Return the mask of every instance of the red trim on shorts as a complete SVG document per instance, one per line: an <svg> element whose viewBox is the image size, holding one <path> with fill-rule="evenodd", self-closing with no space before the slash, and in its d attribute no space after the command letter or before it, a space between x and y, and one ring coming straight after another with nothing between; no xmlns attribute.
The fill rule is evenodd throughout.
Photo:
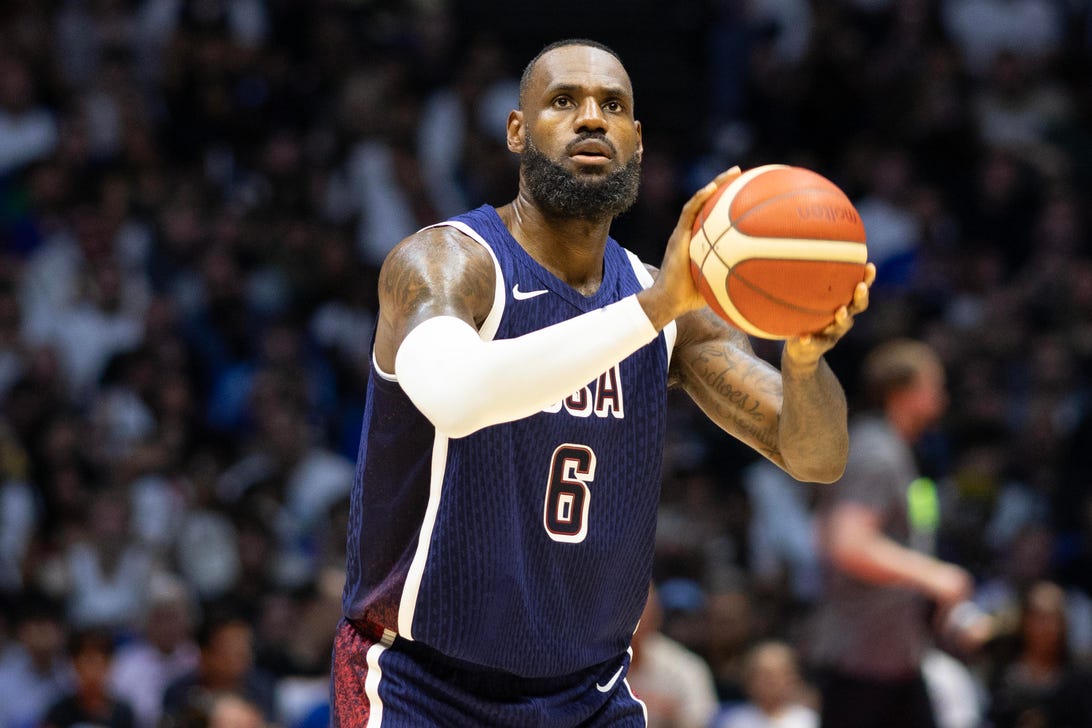
<svg viewBox="0 0 1092 728"><path fill-rule="evenodd" d="M371 647L381 641L383 630L374 625L341 619L335 636L331 674L331 728L364 728L368 723L371 712L371 705L365 687L368 673L367 654Z"/></svg>

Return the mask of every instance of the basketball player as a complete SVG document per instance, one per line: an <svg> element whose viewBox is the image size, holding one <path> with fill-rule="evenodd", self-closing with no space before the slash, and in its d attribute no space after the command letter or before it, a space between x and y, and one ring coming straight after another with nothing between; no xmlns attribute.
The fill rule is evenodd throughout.
<svg viewBox="0 0 1092 728"><path fill-rule="evenodd" d="M356 481L352 495L344 609L333 655L332 714L335 726L644 726L644 708L625 683L629 644L647 595L652 561L668 385L682 386L716 423L803 481L830 481L841 475L848 448L844 391L821 356L850 328L854 315L867 307L868 285L863 282L827 331L786 342L780 372L754 355L746 338L706 310L689 272L689 229L701 205L730 173L718 177L685 204L659 272L651 272L607 235L613 218L634 203L643 146L629 77L614 52L595 42L572 39L548 46L528 66L521 81L520 106L507 117L507 145L521 157L519 195L500 209L485 206L415 234L398 244L384 263L379 283L381 303Z"/></svg>

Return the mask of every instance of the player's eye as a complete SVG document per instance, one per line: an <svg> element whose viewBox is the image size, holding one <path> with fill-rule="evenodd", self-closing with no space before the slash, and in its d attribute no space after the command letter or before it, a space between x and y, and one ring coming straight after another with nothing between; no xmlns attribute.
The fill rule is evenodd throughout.
<svg viewBox="0 0 1092 728"><path fill-rule="evenodd" d="M602 107L607 111L613 113L617 113L621 112L623 108L621 102L614 100L612 100L605 103Z"/></svg>
<svg viewBox="0 0 1092 728"><path fill-rule="evenodd" d="M570 108L573 104L572 99L566 96L560 96L554 99L553 105L558 108Z"/></svg>

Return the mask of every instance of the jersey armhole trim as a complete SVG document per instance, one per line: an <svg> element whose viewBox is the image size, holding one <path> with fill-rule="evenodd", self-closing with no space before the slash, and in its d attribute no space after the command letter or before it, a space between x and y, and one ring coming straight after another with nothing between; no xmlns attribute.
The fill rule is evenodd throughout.
<svg viewBox="0 0 1092 728"><path fill-rule="evenodd" d="M654 280L645 265L636 254L629 250L623 248L628 257L637 279L644 288L648 288L653 284ZM677 336L677 326L675 321L671 321L664 327L663 331L668 364L670 366L671 359Z"/></svg>
<svg viewBox="0 0 1092 728"><path fill-rule="evenodd" d="M424 228L451 227L457 229L465 235L478 243L486 250L493 262L495 273L495 283L493 295L493 305L479 329L480 338L484 341L491 341L497 333L506 302L504 276L500 263L491 245L475 230L464 222L456 220L449 220Z"/></svg>
<svg viewBox="0 0 1092 728"><path fill-rule="evenodd" d="M479 233L462 221L449 220L421 228L425 230L441 227L451 227L458 230L468 237L477 242L487 251L493 262L496 279L493 298L493 304L479 331L480 338L484 341L491 341L495 336L500 324L506 302L504 280L503 273L498 259L493 249L482 237ZM398 382L397 375L385 371L379 366L373 348L372 355L372 366L382 379L391 382Z"/></svg>
<svg viewBox="0 0 1092 728"><path fill-rule="evenodd" d="M383 379L389 382L397 382L397 376L393 374L385 372L379 365L373 348L371 359L372 361L372 365L377 374Z"/></svg>

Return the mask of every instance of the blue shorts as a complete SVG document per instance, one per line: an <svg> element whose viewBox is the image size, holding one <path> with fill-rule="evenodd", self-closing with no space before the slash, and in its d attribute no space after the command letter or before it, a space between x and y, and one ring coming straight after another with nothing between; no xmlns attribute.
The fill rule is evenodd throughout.
<svg viewBox="0 0 1092 728"><path fill-rule="evenodd" d="M493 728L562 728L566 726L594 728L646 728L647 718L644 704L632 693L625 679L629 656L567 676L546 678L525 678L451 659L419 643L398 638L384 639L382 630L342 619L338 626L332 658L331 717L332 728L420 728L435 726L462 728L477 726Z"/></svg>

